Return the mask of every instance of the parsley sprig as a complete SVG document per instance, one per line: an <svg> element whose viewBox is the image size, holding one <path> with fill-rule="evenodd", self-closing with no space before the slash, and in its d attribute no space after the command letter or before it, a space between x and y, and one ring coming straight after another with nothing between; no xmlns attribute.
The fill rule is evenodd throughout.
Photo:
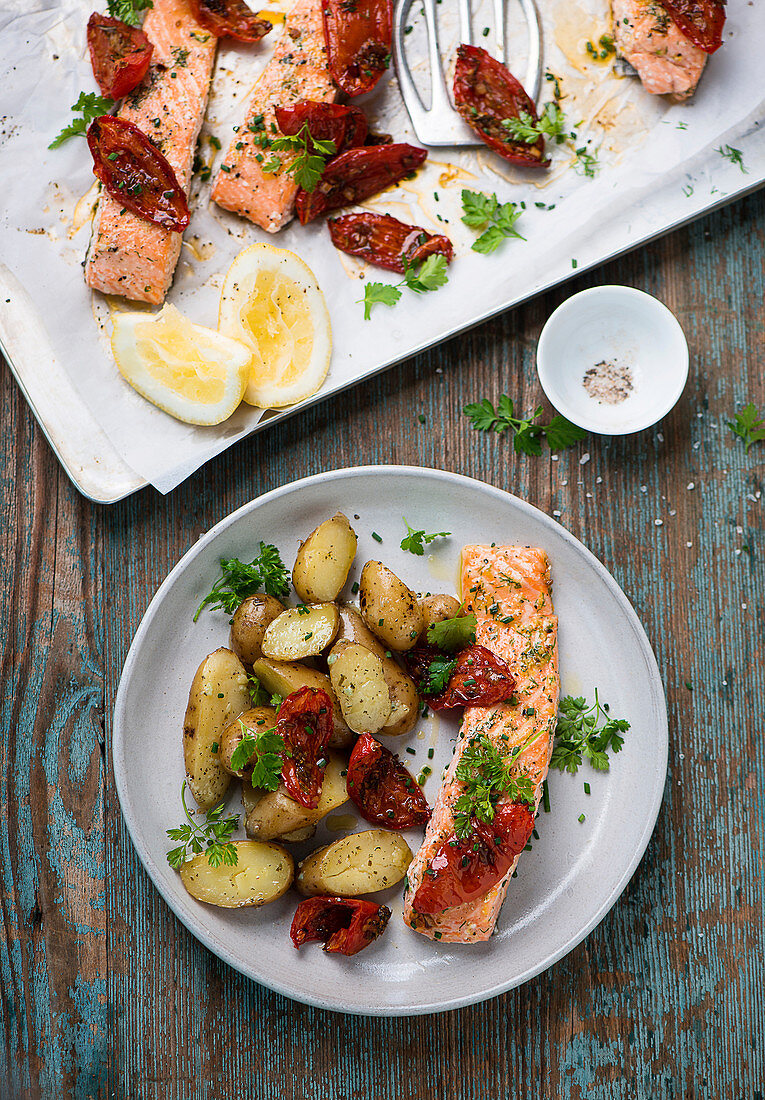
<svg viewBox="0 0 765 1100"><path fill-rule="evenodd" d="M297 185L307 192L313 192L318 184L324 170L327 158L335 154L337 150L336 143L331 140L320 141L311 135L306 122L296 135L283 135L270 140L269 148L274 152L291 152L295 154L285 169L288 174L292 175ZM263 172L276 175L283 165L280 157L271 157L263 166Z"/></svg>
<svg viewBox="0 0 765 1100"><path fill-rule="evenodd" d="M275 693L269 693L258 678L253 675L249 675L247 685L250 695L253 707L270 706L278 710L283 702L283 697Z"/></svg>
<svg viewBox="0 0 765 1100"><path fill-rule="evenodd" d="M730 429L745 442L747 455L753 443L765 441L765 416L759 412L753 403L748 403L741 411L735 414L735 420L727 422Z"/></svg>
<svg viewBox="0 0 765 1100"><path fill-rule="evenodd" d="M423 695L437 695L444 691L457 663L457 657L451 658L445 655L439 655L432 660L420 685L420 690Z"/></svg>
<svg viewBox="0 0 765 1100"><path fill-rule="evenodd" d="M185 799L186 782L184 778L181 788L181 798L187 823L177 828L167 830L167 835L171 840L180 841L180 845L167 853L167 860L171 867L178 869L193 855L205 852L210 867L216 867L222 864L236 867L238 859L236 848L230 839L238 823L238 814L223 819L224 803L207 811L204 824L200 825L192 818Z"/></svg>
<svg viewBox="0 0 765 1100"><path fill-rule="evenodd" d="M282 769L282 758L286 751L284 739L273 727L261 730L249 727L239 718L242 738L231 756L231 768L237 772L252 762L252 786L270 791L276 790L279 785Z"/></svg>
<svg viewBox="0 0 765 1100"><path fill-rule="evenodd" d="M520 745L514 746L507 755L502 754L485 734L478 734L470 739L463 752L455 772L455 777L464 784L465 788L454 804L455 833L460 840L469 836L473 828L473 819L488 824L493 820L500 797L508 801L521 801L533 806L535 801L534 784L528 776L514 773L516 758L546 731L542 730Z"/></svg>
<svg viewBox="0 0 765 1100"><path fill-rule="evenodd" d="M516 417L514 413L514 402L505 394L499 396L496 408L486 397L479 402L466 405L463 410L475 430L500 433L510 428L513 433L514 452L535 455L542 454L542 439L545 439L551 451L562 450L585 438L587 433L560 415L555 415L547 426L537 422L544 409L539 405L529 417Z"/></svg>
<svg viewBox="0 0 765 1100"><path fill-rule="evenodd" d="M141 23L141 15L147 10L153 8L153 0L107 0L107 5L109 13L112 17L119 19L130 25L137 26Z"/></svg>
<svg viewBox="0 0 765 1100"><path fill-rule="evenodd" d="M70 125L66 126L53 140L48 147L52 149L60 146L71 137L78 135L85 135L90 124L94 119L108 113L114 106L114 101L109 98L102 97L95 93L89 93L81 92L76 103L70 108L74 112L80 112L82 116L73 119Z"/></svg>
<svg viewBox="0 0 765 1100"><path fill-rule="evenodd" d="M565 139L566 120L563 111L556 102L547 102L536 123L528 112L521 110L517 116L502 120L502 126L507 129L515 140L528 144L534 144L542 137L554 138L560 145Z"/></svg>
<svg viewBox="0 0 765 1100"><path fill-rule="evenodd" d="M474 643L476 638L477 619L474 613L446 619L429 625L427 632L427 641L444 651L453 652Z"/></svg>
<svg viewBox="0 0 765 1100"><path fill-rule="evenodd" d="M417 556L424 556L424 545L432 543L435 539L449 537L451 532L444 531L427 534L424 530L416 530L411 527L405 517L402 517L407 528L407 534L401 541L400 546L402 550L408 551Z"/></svg>
<svg viewBox="0 0 765 1100"><path fill-rule="evenodd" d="M619 752L624 740L620 734L630 729L630 723L623 719L610 718L608 705L600 703L597 688L595 694L595 703L590 706L583 697L567 696L560 702L554 747L550 766L575 774L585 758L596 770L605 771L609 769L608 751Z"/></svg>
<svg viewBox="0 0 765 1100"><path fill-rule="evenodd" d="M522 212L521 208L512 202L500 203L496 195L464 189L461 195L464 214L461 219L463 223L473 228L484 228L484 232L472 243L472 250L485 254L492 253L507 239L512 237L526 240L514 227Z"/></svg>
<svg viewBox="0 0 765 1100"><path fill-rule="evenodd" d="M276 547L260 541L260 554L249 563L244 563L237 559L221 559L222 575L202 601L194 616L196 623L202 610L208 605L213 609L222 609L231 615L246 597L261 591L278 598L288 595L289 589L289 575Z"/></svg>
<svg viewBox="0 0 765 1100"><path fill-rule="evenodd" d="M375 304L382 304L392 307L398 302L402 294L401 288L405 287L417 293L433 291L446 284L448 280L446 258L439 254L432 254L417 268L411 267L405 263L404 279L398 284L386 284L375 282L366 284L363 302L364 306L364 320L370 320L371 310Z"/></svg>

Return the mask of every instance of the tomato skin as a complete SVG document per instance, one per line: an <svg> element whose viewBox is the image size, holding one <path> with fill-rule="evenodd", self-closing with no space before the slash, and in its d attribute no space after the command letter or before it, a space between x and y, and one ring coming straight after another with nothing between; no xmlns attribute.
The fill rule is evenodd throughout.
<svg viewBox="0 0 765 1100"><path fill-rule="evenodd" d="M92 13L87 24L87 40L94 76L103 96L116 100L125 96L141 83L149 69L154 47L145 34L139 29L110 16Z"/></svg>
<svg viewBox="0 0 765 1100"><path fill-rule="evenodd" d="M423 697L428 706L435 710L474 705L489 706L511 697L516 687L516 681L508 665L500 658L481 645L472 645L462 650L456 655L457 663L449 678L445 689L437 695L429 695L423 692ZM405 654L405 660L410 673L418 684L422 684L432 660L436 657L444 657L443 653L434 646L419 646Z"/></svg>
<svg viewBox="0 0 765 1100"><path fill-rule="evenodd" d="M350 149L329 161L314 191L310 193L299 189L296 200L296 210L301 224L306 224L322 214L349 205L360 202L398 181L422 164L427 157L427 151L404 143L360 147Z"/></svg>
<svg viewBox="0 0 765 1100"><path fill-rule="evenodd" d="M283 701L277 716L276 732L284 738L286 752L282 769L282 779L290 797L308 809L315 809L318 804L326 765L326 749L333 728L332 703L327 693L320 689L305 687L291 694Z"/></svg>
<svg viewBox="0 0 765 1100"><path fill-rule="evenodd" d="M351 105L303 100L290 107L277 107L275 111L277 125L284 135L297 135L306 124L309 133L315 141L334 141L336 153L340 153L349 148L364 145L368 130L367 119L360 109Z"/></svg>
<svg viewBox="0 0 765 1100"><path fill-rule="evenodd" d="M534 812L526 803L512 802L499 806L491 823L487 824L472 820L473 832L463 840L459 840L454 832L446 838L430 861L412 903L414 911L425 914L434 914L482 897L506 875L516 857L525 847L534 828Z"/></svg>
<svg viewBox="0 0 765 1100"><path fill-rule="evenodd" d="M272 25L269 21L258 18L252 10L241 0L192 0L192 10L197 21L207 30L217 37L230 37L245 42L253 43L258 41L272 29Z"/></svg>
<svg viewBox="0 0 765 1100"><path fill-rule="evenodd" d="M392 40L392 0L322 0L322 15L330 72L334 81L347 96L352 97L371 91L389 66Z"/></svg>
<svg viewBox="0 0 765 1100"><path fill-rule="evenodd" d="M141 218L176 232L183 232L190 222L186 196L178 181L172 166L146 135L135 124L120 118L107 115L93 120L87 132L87 140L94 162L94 173L109 194L118 202Z"/></svg>
<svg viewBox="0 0 765 1100"><path fill-rule="evenodd" d="M391 216L369 213L345 215L328 221L330 236L335 247L349 254L357 256L384 269L403 274L407 266L420 263L432 254L442 254L449 263L453 256L452 244L446 236L431 234L420 227L404 224Z"/></svg>
<svg viewBox="0 0 765 1100"><path fill-rule="evenodd" d="M544 140L540 137L534 145L515 140L501 124L503 119L519 116L520 111L526 111L536 123L538 117L535 104L508 69L483 49L467 45L459 45L453 88L456 109L488 147L510 162L529 167L547 167L550 162L544 158Z"/></svg>
<svg viewBox="0 0 765 1100"><path fill-rule="evenodd" d="M362 734L356 742L349 761L346 784L349 797L366 820L392 830L398 830L426 824L430 818L431 810L421 789L414 778L395 755L368 734Z"/></svg>
<svg viewBox="0 0 765 1100"><path fill-rule="evenodd" d="M683 34L706 53L713 54L722 44L722 33L726 18L725 7L725 0L663 0L662 4Z"/></svg>
<svg viewBox="0 0 765 1100"><path fill-rule="evenodd" d="M298 906L291 925L290 936L294 945L298 950L306 942L323 942L325 952L351 956L365 948L384 932L392 912L388 907L364 900L322 896L304 900Z"/></svg>

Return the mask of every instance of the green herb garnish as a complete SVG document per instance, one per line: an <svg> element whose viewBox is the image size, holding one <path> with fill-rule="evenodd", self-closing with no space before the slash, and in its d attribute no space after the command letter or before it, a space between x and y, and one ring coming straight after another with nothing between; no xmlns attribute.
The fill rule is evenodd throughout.
<svg viewBox="0 0 765 1100"><path fill-rule="evenodd" d="M445 538L450 536L451 532L444 531L428 534L423 530L416 530L410 527L405 517L402 517L407 528L407 534L401 541L400 546L402 550L410 552L417 556L424 556L424 544L429 544L438 538Z"/></svg>
<svg viewBox="0 0 765 1100"><path fill-rule="evenodd" d="M70 107L72 111L81 112L81 117L73 119L72 123L61 131L50 144L48 148L57 148L72 136L85 135L90 124L94 119L108 113L114 106L114 101L109 98L105 98L93 93L81 92L76 103Z"/></svg>
<svg viewBox="0 0 765 1100"><path fill-rule="evenodd" d="M275 727L261 730L249 728L240 718L239 723L242 733L242 739L236 747L231 757L231 767L236 773L252 762L252 786L272 791L278 788L282 770L282 756L286 750L283 737L277 733Z"/></svg>
<svg viewBox="0 0 765 1100"><path fill-rule="evenodd" d="M405 264L404 278L399 284L368 283L365 288L364 303L364 319L369 321L374 304L383 304L391 307L397 303L401 297L402 292L401 288L405 287L417 293L433 291L446 284L448 280L446 258L439 254L432 254L416 269Z"/></svg>
<svg viewBox="0 0 765 1100"><path fill-rule="evenodd" d="M452 652L475 643L477 622L477 618L473 613L446 619L439 622L430 624L427 631L427 641L445 651Z"/></svg>
<svg viewBox="0 0 765 1100"><path fill-rule="evenodd" d="M745 442L747 455L753 443L765 441L765 420L754 404L748 403L740 412L735 414L735 420L727 422L730 429Z"/></svg>
<svg viewBox="0 0 765 1100"><path fill-rule="evenodd" d="M321 141L312 137L306 122L296 135L283 135L270 140L270 149L276 152L291 152L295 155L285 169L288 174L292 175L297 185L307 192L313 192L322 176L327 158L335 154L337 150L336 143L331 140ZM270 174L277 173L282 164L281 157L272 157L263 167L263 171Z"/></svg>
<svg viewBox="0 0 765 1100"><path fill-rule="evenodd" d="M513 443L515 452L539 456L542 452L542 438L546 440L551 451L557 451L572 446L578 441L585 438L587 433L558 414L546 425L537 422L544 409L539 405L529 417L521 418L514 416L514 402L504 394L499 397L496 408L488 399L466 405L463 410L475 430L502 432L510 428L513 432Z"/></svg>
<svg viewBox="0 0 765 1100"><path fill-rule="evenodd" d="M488 195L481 192L475 192L465 189L461 195L464 214L461 221L472 228L484 228L484 232L473 243L472 250L485 254L492 253L507 239L513 237L525 240L515 228L515 223L523 211L513 202L499 203L496 194Z"/></svg>
<svg viewBox="0 0 765 1100"><path fill-rule="evenodd" d="M503 119L501 125L509 131L513 139L528 144L534 144L542 137L555 138L557 143L562 143L565 139L566 120L562 110L556 102L547 102L536 123L528 112L521 110L516 117Z"/></svg>
<svg viewBox="0 0 765 1100"><path fill-rule="evenodd" d="M625 740L619 735L630 728L630 723L622 719L614 719L609 716L607 704L600 705L597 689L595 690L595 704L588 705L584 698L567 696L560 702L554 747L550 766L575 774L582 763L583 759L587 759L595 770L604 771L609 769L608 751L619 752Z"/></svg>
<svg viewBox="0 0 765 1100"><path fill-rule="evenodd" d="M133 26L138 26L141 22L142 13L149 9L153 8L153 0L107 0L108 11L111 16Z"/></svg>
<svg viewBox="0 0 765 1100"><path fill-rule="evenodd" d="M465 785L465 789L454 803L454 816L455 832L459 839L465 839L472 831L472 819L487 824L493 820L500 797L508 801L523 802L533 806L535 799L533 781L524 774L514 775L513 768L516 758L542 734L535 734L531 739L519 746L515 746L507 756L502 755L485 734L478 734L469 740L456 767L455 777Z"/></svg>
<svg viewBox="0 0 765 1100"><path fill-rule="evenodd" d="M731 163L738 166L743 173L748 174L748 170L743 163L743 158L741 150L734 148L729 145L718 147L716 150L722 157L729 159Z"/></svg>
<svg viewBox="0 0 765 1100"><path fill-rule="evenodd" d="M203 825L199 825L192 818L185 800L186 779L181 785L181 797L187 823L177 828L167 830L167 836L172 840L182 842L167 854L168 863L175 869L179 869L190 857L188 853L189 847L192 855L205 852L209 865L214 868L223 864L236 867L238 860L236 848L230 839L238 823L238 814L222 819L224 807L223 803L208 811Z"/></svg>
<svg viewBox="0 0 765 1100"><path fill-rule="evenodd" d="M222 609L229 614L233 613L247 596L263 591L274 597L285 597L289 591L289 575L276 547L260 541L260 554L251 563L244 563L237 559L221 559L222 576L213 586L212 590L202 601L194 617L195 623L205 606L211 605L211 609Z"/></svg>
<svg viewBox="0 0 765 1100"><path fill-rule="evenodd" d="M445 655L434 658L431 662L420 685L420 690L423 695L438 695L446 689L449 679L457 663L457 657L451 658Z"/></svg>

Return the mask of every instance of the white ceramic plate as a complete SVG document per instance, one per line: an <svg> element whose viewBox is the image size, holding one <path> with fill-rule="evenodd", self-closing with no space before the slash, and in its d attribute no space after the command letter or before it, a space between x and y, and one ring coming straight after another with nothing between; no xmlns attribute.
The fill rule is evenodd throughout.
<svg viewBox="0 0 765 1100"><path fill-rule="evenodd" d="M204 945L240 972L287 996L328 1009L373 1015L405 1015L450 1009L498 995L543 971L579 943L615 903L635 870L653 830L664 787L667 759L667 709L655 656L631 605L606 569L560 525L530 505L498 489L458 475L415 467L383 466L334 471L295 482L260 497L223 520L190 549L159 588L138 629L123 670L115 708L113 758L117 789L129 831L148 874L177 916ZM415 589L454 592L461 546L469 542L534 544L545 548L552 563L555 608L559 617L562 692L593 696L595 686L614 714L631 722L623 749L605 775L584 767L576 777L556 772L550 776L551 813L537 817L538 841L520 863L492 939L484 944L459 947L435 944L402 925L399 887L378 895L394 912L384 937L352 959L325 954L317 944L294 950L287 931L298 897L294 892L260 910L226 911L193 901L168 863L165 830L182 822L179 791L184 774L180 733L191 680L201 659L228 639L228 618L223 612L206 612L193 624L193 612L218 576L220 557L253 558L259 539L275 543L290 568L299 540L339 508L349 516L359 536L357 560L346 593L366 559L383 560ZM458 721L441 718L425 722L407 739L386 739L414 772L429 762L434 769L425 789L432 804L443 768L450 758ZM400 550L404 514L415 527L454 532L422 559ZM305 850L332 836L323 829ZM413 849L422 833L406 834ZM229 799L234 810L239 804L238 792Z"/></svg>

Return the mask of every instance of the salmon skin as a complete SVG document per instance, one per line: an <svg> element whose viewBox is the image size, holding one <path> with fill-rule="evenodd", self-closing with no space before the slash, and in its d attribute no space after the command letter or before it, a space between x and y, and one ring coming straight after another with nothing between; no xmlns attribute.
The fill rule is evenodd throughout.
<svg viewBox="0 0 765 1100"><path fill-rule="evenodd" d="M611 0L615 46L618 55L635 69L643 85L649 93L667 95L675 102L681 102L691 97L695 91L707 60L707 54L683 34L666 9L656 0Z"/></svg>
<svg viewBox="0 0 765 1100"><path fill-rule="evenodd" d="M181 187L188 195L195 149L206 107L217 42L216 38L195 20L189 0L154 0L142 28L154 47L152 64L145 79L124 101L118 115L136 125L156 144L173 168ZM101 190L85 271L86 284L100 291L154 304L161 304L172 281L181 249L182 235L145 220L123 208L119 202Z"/></svg>
<svg viewBox="0 0 765 1100"><path fill-rule="evenodd" d="M417 913L412 903L432 858L454 830L453 806L465 786L454 777L458 762L470 738L484 733L505 756L510 749L543 734L517 756L516 768L532 780L537 811L552 752L559 694L557 650L557 620L553 611L549 562L545 551L532 547L471 545L462 550L462 593L466 610L477 615L476 642L506 661L517 681L513 698L489 707L467 707L452 760L438 794L422 845L408 870L403 912L405 924L429 938L451 943L473 943L487 940L491 936L517 862L517 857L503 879L479 899L433 914Z"/></svg>
<svg viewBox="0 0 765 1100"><path fill-rule="evenodd" d="M268 151L271 137L279 134L275 113L276 107L288 107L303 100L334 102L338 92L330 76L322 23L321 0L298 0L287 16L284 30L271 60L257 81L244 124L239 129L216 178L211 197L220 206L247 218L266 231L275 233L293 217L298 187L284 168L292 156ZM275 171L266 174L262 167L271 162Z"/></svg>

